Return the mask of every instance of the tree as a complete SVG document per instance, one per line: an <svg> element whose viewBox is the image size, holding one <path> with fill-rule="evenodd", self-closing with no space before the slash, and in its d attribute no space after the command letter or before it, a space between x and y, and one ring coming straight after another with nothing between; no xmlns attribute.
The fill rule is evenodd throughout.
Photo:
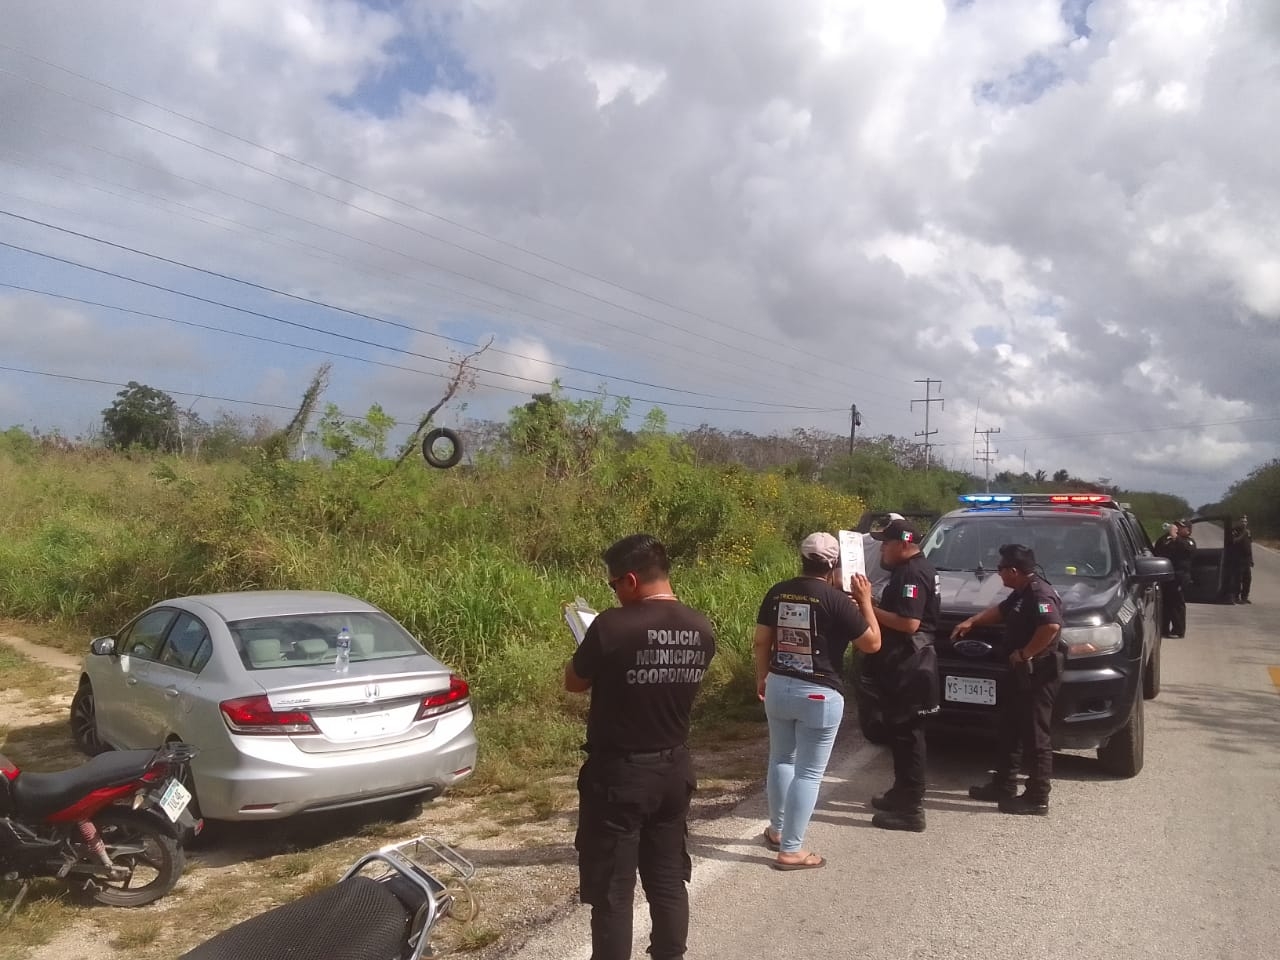
<svg viewBox="0 0 1280 960"><path fill-rule="evenodd" d="M1034 481L1038 483L1042 483L1046 481L1047 477L1047 474L1045 470L1041 469L1036 471L1034 475Z"/></svg>
<svg viewBox="0 0 1280 960"><path fill-rule="evenodd" d="M1070 477L1069 471L1065 469L1058 469L1053 475L1053 481L1057 484L1067 483L1069 481Z"/></svg>
<svg viewBox="0 0 1280 960"><path fill-rule="evenodd" d="M131 381L118 394L113 404L102 411L105 443L112 449L126 449L133 446L169 452L179 449L180 435L177 405L171 395L152 387Z"/></svg>

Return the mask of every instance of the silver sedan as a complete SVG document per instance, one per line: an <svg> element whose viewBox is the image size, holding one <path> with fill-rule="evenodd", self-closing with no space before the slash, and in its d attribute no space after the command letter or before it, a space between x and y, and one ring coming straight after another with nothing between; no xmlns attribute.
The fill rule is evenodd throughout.
<svg viewBox="0 0 1280 960"><path fill-rule="evenodd" d="M71 709L71 729L78 746L86 753L157 746L168 740L182 740L200 748L190 773L200 816L226 820L272 819L390 799L434 796L473 773L477 748L468 684L435 659L393 618L369 603L331 592L264 591L193 596L161 602L144 611L115 635L93 640Z"/></svg>

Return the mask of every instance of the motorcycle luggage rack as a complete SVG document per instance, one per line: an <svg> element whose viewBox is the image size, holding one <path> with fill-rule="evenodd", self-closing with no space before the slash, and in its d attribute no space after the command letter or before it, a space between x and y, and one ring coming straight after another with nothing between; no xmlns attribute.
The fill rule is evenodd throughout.
<svg viewBox="0 0 1280 960"><path fill-rule="evenodd" d="M420 960L436 956L428 938L436 923L452 911L456 898L455 892L419 859L424 852L448 867L457 876L457 885L469 900L472 912L468 920L474 916L476 903L468 882L475 876L475 867L470 861L443 841L423 835L403 842L383 847L360 858L340 879L346 880L360 874L370 867L382 867L384 872L370 878L384 882L397 875L411 883L425 898L414 917L409 942L411 952L405 960Z"/></svg>

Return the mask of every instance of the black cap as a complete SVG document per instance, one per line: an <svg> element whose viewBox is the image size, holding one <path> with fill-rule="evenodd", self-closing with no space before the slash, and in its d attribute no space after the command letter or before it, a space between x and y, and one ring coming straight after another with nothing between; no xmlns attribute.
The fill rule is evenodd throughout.
<svg viewBox="0 0 1280 960"><path fill-rule="evenodd" d="M915 543L920 543L920 533L912 523L904 519L893 519L881 531L870 533L871 538L878 541L897 541Z"/></svg>

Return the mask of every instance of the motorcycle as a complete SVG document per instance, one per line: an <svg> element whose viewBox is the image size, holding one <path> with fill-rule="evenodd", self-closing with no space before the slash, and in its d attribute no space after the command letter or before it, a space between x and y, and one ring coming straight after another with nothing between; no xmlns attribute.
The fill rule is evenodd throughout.
<svg viewBox="0 0 1280 960"><path fill-rule="evenodd" d="M433 838L423 836L384 848L360 858L334 885L241 922L180 956L179 960L419 960L436 956L429 939L433 928L447 916L466 923L475 917L476 904L467 882L474 876L474 866L453 848ZM419 860L429 853L451 870L443 880Z"/></svg>
<svg viewBox="0 0 1280 960"><path fill-rule="evenodd" d="M198 835L203 825L187 811L192 796L182 783L196 748L176 741L154 750L106 752L75 768L52 773L24 772L0 753L0 879L21 884L7 917L15 915L35 878L58 878L85 900L109 906L134 907L154 902L169 893L182 875L186 859L179 838Z"/></svg>

